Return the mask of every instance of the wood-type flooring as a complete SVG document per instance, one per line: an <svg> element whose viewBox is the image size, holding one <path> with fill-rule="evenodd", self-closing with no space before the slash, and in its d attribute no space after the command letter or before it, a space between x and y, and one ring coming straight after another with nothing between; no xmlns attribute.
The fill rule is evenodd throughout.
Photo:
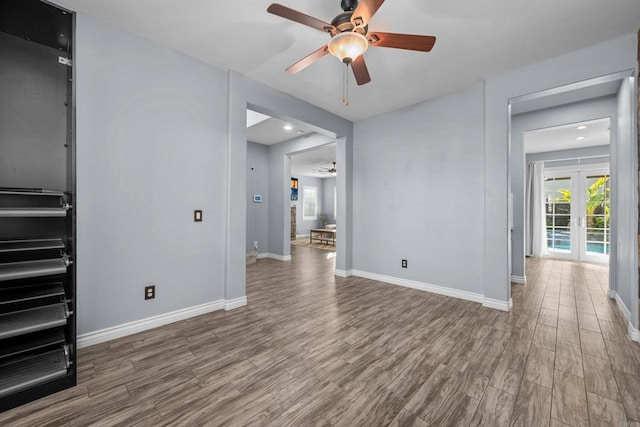
<svg viewBox="0 0 640 427"><path fill-rule="evenodd" d="M553 260L528 260L527 269L528 285L512 285L514 308L510 314L485 308L479 304L359 278L338 278L333 275L334 253L293 246L291 263L262 259L247 268L248 306L227 312L219 311L80 350L78 364L79 378L77 387L0 414L0 426L53 426L117 425L167 426L200 425L341 426L507 426L640 426L640 346L629 339L615 303L605 296L607 273L603 267Z"/></svg>

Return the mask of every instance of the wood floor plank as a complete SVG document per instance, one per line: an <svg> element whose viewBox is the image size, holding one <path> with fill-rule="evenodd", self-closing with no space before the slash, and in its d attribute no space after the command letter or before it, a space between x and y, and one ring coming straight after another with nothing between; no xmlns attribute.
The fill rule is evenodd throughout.
<svg viewBox="0 0 640 427"><path fill-rule="evenodd" d="M520 353L509 351L504 351L501 358L498 363L489 384L495 388L500 389L513 395L517 395L521 380L524 373L526 362L526 357Z"/></svg>
<svg viewBox="0 0 640 427"><path fill-rule="evenodd" d="M474 426L509 426L515 403L516 396L505 391L492 387L488 387L469 425Z"/></svg>
<svg viewBox="0 0 640 427"><path fill-rule="evenodd" d="M617 383L609 362L610 361L588 355L583 356L585 383L587 392L594 393L612 400L621 401Z"/></svg>
<svg viewBox="0 0 640 427"><path fill-rule="evenodd" d="M555 352L540 347L532 346L532 348L527 361L524 378L526 380L548 388L553 387Z"/></svg>
<svg viewBox="0 0 640 427"><path fill-rule="evenodd" d="M559 341L556 350L555 369L561 371L569 373L580 377L584 377L583 368L583 363L581 349L578 344L572 344Z"/></svg>
<svg viewBox="0 0 640 427"><path fill-rule="evenodd" d="M551 389L547 388L523 379L516 401L510 426L518 427L539 426L545 426L549 425L551 406L552 393Z"/></svg>
<svg viewBox="0 0 640 427"><path fill-rule="evenodd" d="M638 377L618 371L614 371L614 373L619 389L626 414L628 418L640 422L640 377Z"/></svg>
<svg viewBox="0 0 640 427"><path fill-rule="evenodd" d="M583 378L560 371L555 371L554 378L551 416L554 418L566 424L577 427L584 426L589 424L588 410L586 394L586 390Z"/></svg>
<svg viewBox="0 0 640 427"><path fill-rule="evenodd" d="M619 426L623 426L626 424L627 420L623 405L619 402L614 401L593 393L587 393L589 412L589 425L592 427Z"/></svg>

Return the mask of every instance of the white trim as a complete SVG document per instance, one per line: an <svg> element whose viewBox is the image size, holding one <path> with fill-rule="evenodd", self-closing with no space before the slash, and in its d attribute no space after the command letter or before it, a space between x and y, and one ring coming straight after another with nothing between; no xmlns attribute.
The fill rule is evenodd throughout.
<svg viewBox="0 0 640 427"><path fill-rule="evenodd" d="M521 276L511 275L511 283L520 284L526 284L526 276Z"/></svg>
<svg viewBox="0 0 640 427"><path fill-rule="evenodd" d="M303 238L308 238L309 236L309 234L299 234L301 235L296 235L296 239Z"/></svg>
<svg viewBox="0 0 640 427"><path fill-rule="evenodd" d="M499 300L484 297L482 302L483 306L489 308L507 312L511 311L513 304L512 298L507 302Z"/></svg>
<svg viewBox="0 0 640 427"><path fill-rule="evenodd" d="M353 274L353 270L343 270L335 269L335 276L341 277L344 278L351 277Z"/></svg>
<svg viewBox="0 0 640 427"><path fill-rule="evenodd" d="M247 296L237 298L233 299L224 301L224 311L228 311L248 305L247 304Z"/></svg>
<svg viewBox="0 0 640 427"><path fill-rule="evenodd" d="M261 259L268 258L280 261L291 261L291 255L285 255L287 256L270 253L260 253L257 255L257 259Z"/></svg>
<svg viewBox="0 0 640 427"><path fill-rule="evenodd" d="M615 299L618 306L622 312L625 317L625 318L629 323L631 320L631 315L630 311L626 306L620 296L614 290L615 294Z"/></svg>
<svg viewBox="0 0 640 427"><path fill-rule="evenodd" d="M231 300L227 302L221 299L207 303L178 310L146 318L79 335L77 339L77 347L80 348L86 347L144 331L175 322L215 311L222 310L228 302L232 302L237 300Z"/></svg>
<svg viewBox="0 0 640 427"><path fill-rule="evenodd" d="M429 284L406 279L393 277L379 274L356 270L352 270L352 274L355 276L383 282L419 290L466 300L480 303L484 303L484 295L450 288L442 286Z"/></svg>
<svg viewBox="0 0 640 427"><path fill-rule="evenodd" d="M615 290L609 289L607 295L611 298L615 299L620 311L621 311L628 323L627 331L632 340L640 343L640 331L633 326L631 319L631 313Z"/></svg>

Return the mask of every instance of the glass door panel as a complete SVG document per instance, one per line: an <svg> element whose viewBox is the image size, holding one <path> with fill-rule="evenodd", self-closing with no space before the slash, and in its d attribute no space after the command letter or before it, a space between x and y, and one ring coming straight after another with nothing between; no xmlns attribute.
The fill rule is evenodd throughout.
<svg viewBox="0 0 640 427"><path fill-rule="evenodd" d="M584 188L584 231L585 235L584 242L581 249L582 254L582 258L590 258L595 261L610 253L610 198L609 173L591 173L587 174L583 173L582 177Z"/></svg>
<svg viewBox="0 0 640 427"><path fill-rule="evenodd" d="M545 179L545 207L547 234L547 246L549 251L551 251L570 254L572 250L572 208L571 203L572 185L572 181L571 177L549 177Z"/></svg>

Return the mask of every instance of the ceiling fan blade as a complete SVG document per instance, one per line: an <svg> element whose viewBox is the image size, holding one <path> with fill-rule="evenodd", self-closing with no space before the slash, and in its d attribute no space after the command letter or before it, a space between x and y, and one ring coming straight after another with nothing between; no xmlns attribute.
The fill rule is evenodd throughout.
<svg viewBox="0 0 640 427"><path fill-rule="evenodd" d="M384 2L384 0L360 0L358 5L354 11L352 15L351 20L352 24L357 27L363 27L368 24L370 20L379 8Z"/></svg>
<svg viewBox="0 0 640 427"><path fill-rule="evenodd" d="M369 40L370 46L402 49L429 52L433 47L436 41L435 37L431 36L415 35L378 32L369 33L367 37Z"/></svg>
<svg viewBox="0 0 640 427"><path fill-rule="evenodd" d="M335 26L318 19L295 10L279 4L275 3L267 7L267 12L316 29L324 32L333 33L335 30Z"/></svg>
<svg viewBox="0 0 640 427"><path fill-rule="evenodd" d="M371 80L366 64L362 55L354 60L351 64L356 81L358 85L362 85L370 82Z"/></svg>
<svg viewBox="0 0 640 427"><path fill-rule="evenodd" d="M297 62L288 67L285 71L290 74L294 74L302 70L315 62L321 58L328 54L328 50L327 45L325 45L313 52Z"/></svg>

